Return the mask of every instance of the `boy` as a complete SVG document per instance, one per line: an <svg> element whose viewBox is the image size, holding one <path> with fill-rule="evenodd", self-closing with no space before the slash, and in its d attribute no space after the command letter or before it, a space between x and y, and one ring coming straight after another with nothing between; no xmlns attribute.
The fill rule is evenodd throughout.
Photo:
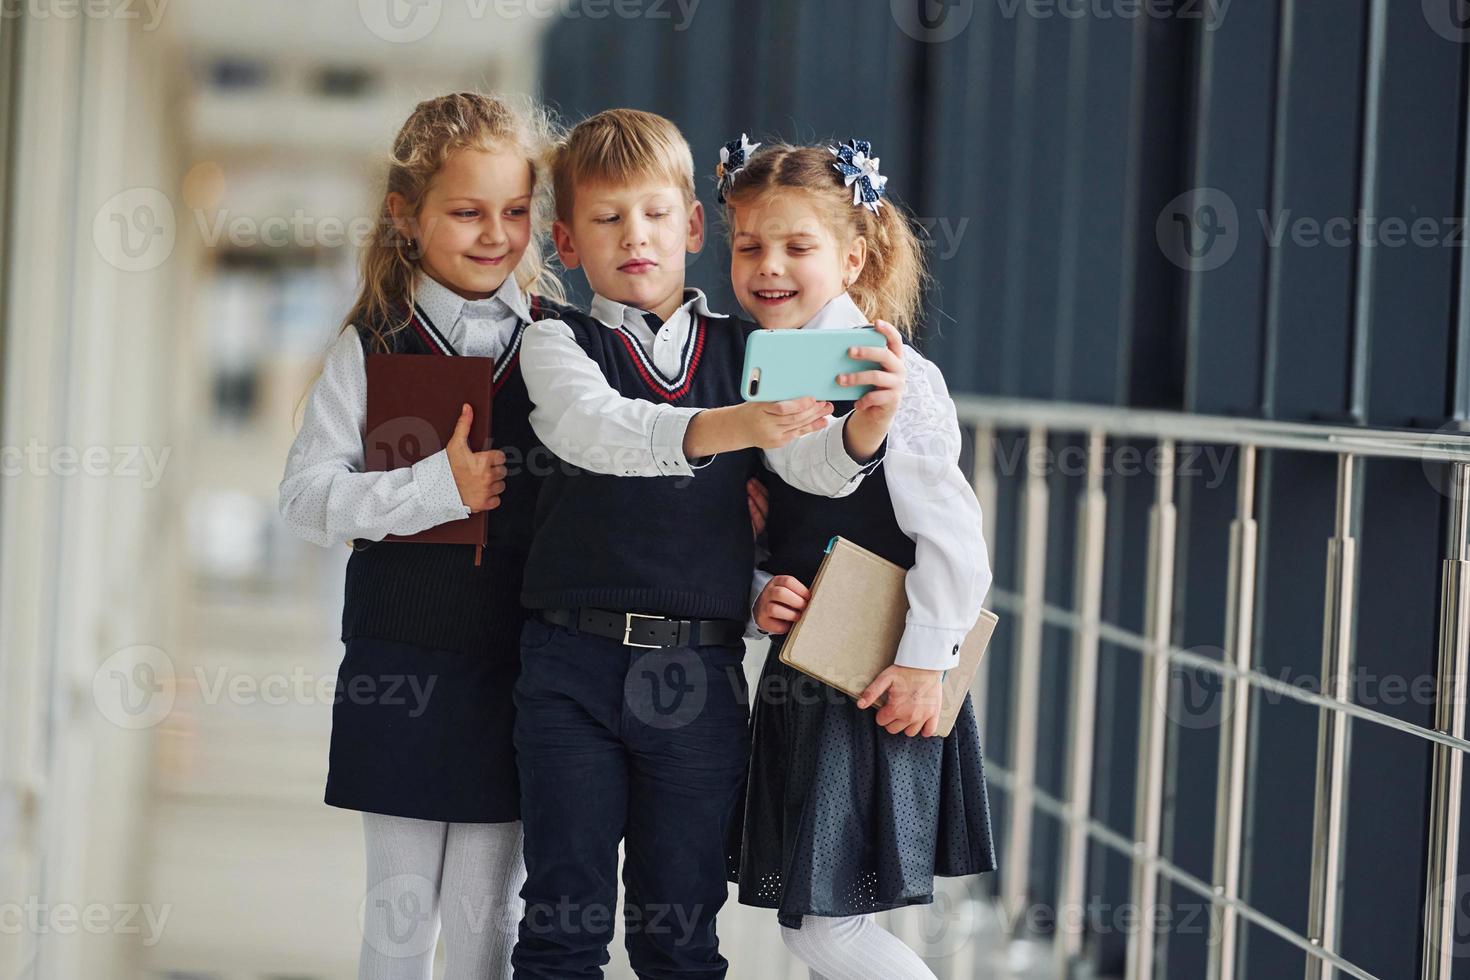
<svg viewBox="0 0 1470 980"><path fill-rule="evenodd" d="M745 486L760 457L792 485L829 497L849 494L878 458L894 407L859 410L830 425L831 403L806 398L777 403L741 403L739 388L745 338L755 325L713 314L700 291L684 289L685 255L704 244L704 214L694 195L692 156L674 124L651 113L616 108L577 124L553 161L556 248L567 268L582 267L595 294L590 312L537 323L525 335L521 357L536 435L561 459L543 483L521 599L532 614L522 634L522 674L516 688L516 745L522 785L526 860L525 911L513 960L517 980L601 976L613 930L618 843L626 840L624 917L629 958L640 978L725 976L714 920L726 897L726 838L748 760L748 707L741 662L754 553Z"/></svg>

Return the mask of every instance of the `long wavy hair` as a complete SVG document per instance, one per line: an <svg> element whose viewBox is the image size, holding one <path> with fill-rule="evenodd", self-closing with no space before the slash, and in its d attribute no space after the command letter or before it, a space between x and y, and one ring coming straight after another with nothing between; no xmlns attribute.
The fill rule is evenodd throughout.
<svg viewBox="0 0 1470 980"><path fill-rule="evenodd" d="M490 150L511 147L524 154L533 171L532 241L513 273L523 291L563 301L565 293L545 255L551 208L546 157L557 139L555 126L548 112L528 100L518 106L501 96L461 91L420 102L404 123L394 141L384 189L372 235L360 253L360 293L341 325L343 331L356 325L368 329L374 349L388 351L390 336L408 325L406 310L411 307L420 257L415 242L405 238L394 226L388 202L390 193L403 196L409 213L417 215L432 179L452 154L463 149Z"/></svg>

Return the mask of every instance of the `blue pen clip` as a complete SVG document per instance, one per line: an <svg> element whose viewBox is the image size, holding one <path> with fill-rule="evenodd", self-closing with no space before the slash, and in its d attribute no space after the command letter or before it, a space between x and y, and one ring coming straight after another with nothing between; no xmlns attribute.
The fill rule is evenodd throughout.
<svg viewBox="0 0 1470 980"><path fill-rule="evenodd" d="M831 551L839 537L838 535L834 535L828 542L824 550L824 553L830 554Z"/></svg>

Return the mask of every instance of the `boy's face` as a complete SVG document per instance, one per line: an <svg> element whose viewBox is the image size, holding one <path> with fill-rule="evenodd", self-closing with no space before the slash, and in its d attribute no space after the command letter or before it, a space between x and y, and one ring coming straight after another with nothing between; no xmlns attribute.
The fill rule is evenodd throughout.
<svg viewBox="0 0 1470 980"><path fill-rule="evenodd" d="M750 203L731 209L732 244L731 257L731 282L738 303L765 329L786 329L804 327L829 301L843 292L848 282L855 281L865 262L866 243L860 237L845 246L838 241L807 194L779 190Z"/></svg>
<svg viewBox="0 0 1470 980"><path fill-rule="evenodd" d="M389 205L401 233L418 241L420 265L428 275L466 299L481 299L494 294L517 267L531 240L532 167L522 154L514 151L463 149L450 155L430 182L417 214L409 218L405 201L398 193L389 194Z"/></svg>
<svg viewBox="0 0 1470 980"><path fill-rule="evenodd" d="M654 179L631 185L617 186L601 184L576 187L570 222L556 221L552 232L558 253L567 269L582 267L592 289L609 300L656 313L666 320L683 301L685 254L699 252L704 240L704 214L697 200L690 207L681 188Z"/></svg>

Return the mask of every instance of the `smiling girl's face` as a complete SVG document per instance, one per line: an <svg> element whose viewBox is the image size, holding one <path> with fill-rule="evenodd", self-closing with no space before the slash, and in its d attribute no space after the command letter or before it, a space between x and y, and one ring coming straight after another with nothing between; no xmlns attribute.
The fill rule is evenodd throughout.
<svg viewBox="0 0 1470 980"><path fill-rule="evenodd" d="M451 154L430 182L417 215L405 221L406 202L400 194L389 194L389 204L400 232L418 241L421 265L425 273L466 299L480 299L492 296L515 270L530 243L533 171L525 155L510 148L489 150L463 149Z"/></svg>
<svg viewBox="0 0 1470 980"><path fill-rule="evenodd" d="M778 190L729 211L732 225L731 281L738 302L765 330L803 327L828 302L845 291L847 283L855 281L865 259L866 243L859 237L848 243L840 242L809 194L796 190Z"/></svg>

